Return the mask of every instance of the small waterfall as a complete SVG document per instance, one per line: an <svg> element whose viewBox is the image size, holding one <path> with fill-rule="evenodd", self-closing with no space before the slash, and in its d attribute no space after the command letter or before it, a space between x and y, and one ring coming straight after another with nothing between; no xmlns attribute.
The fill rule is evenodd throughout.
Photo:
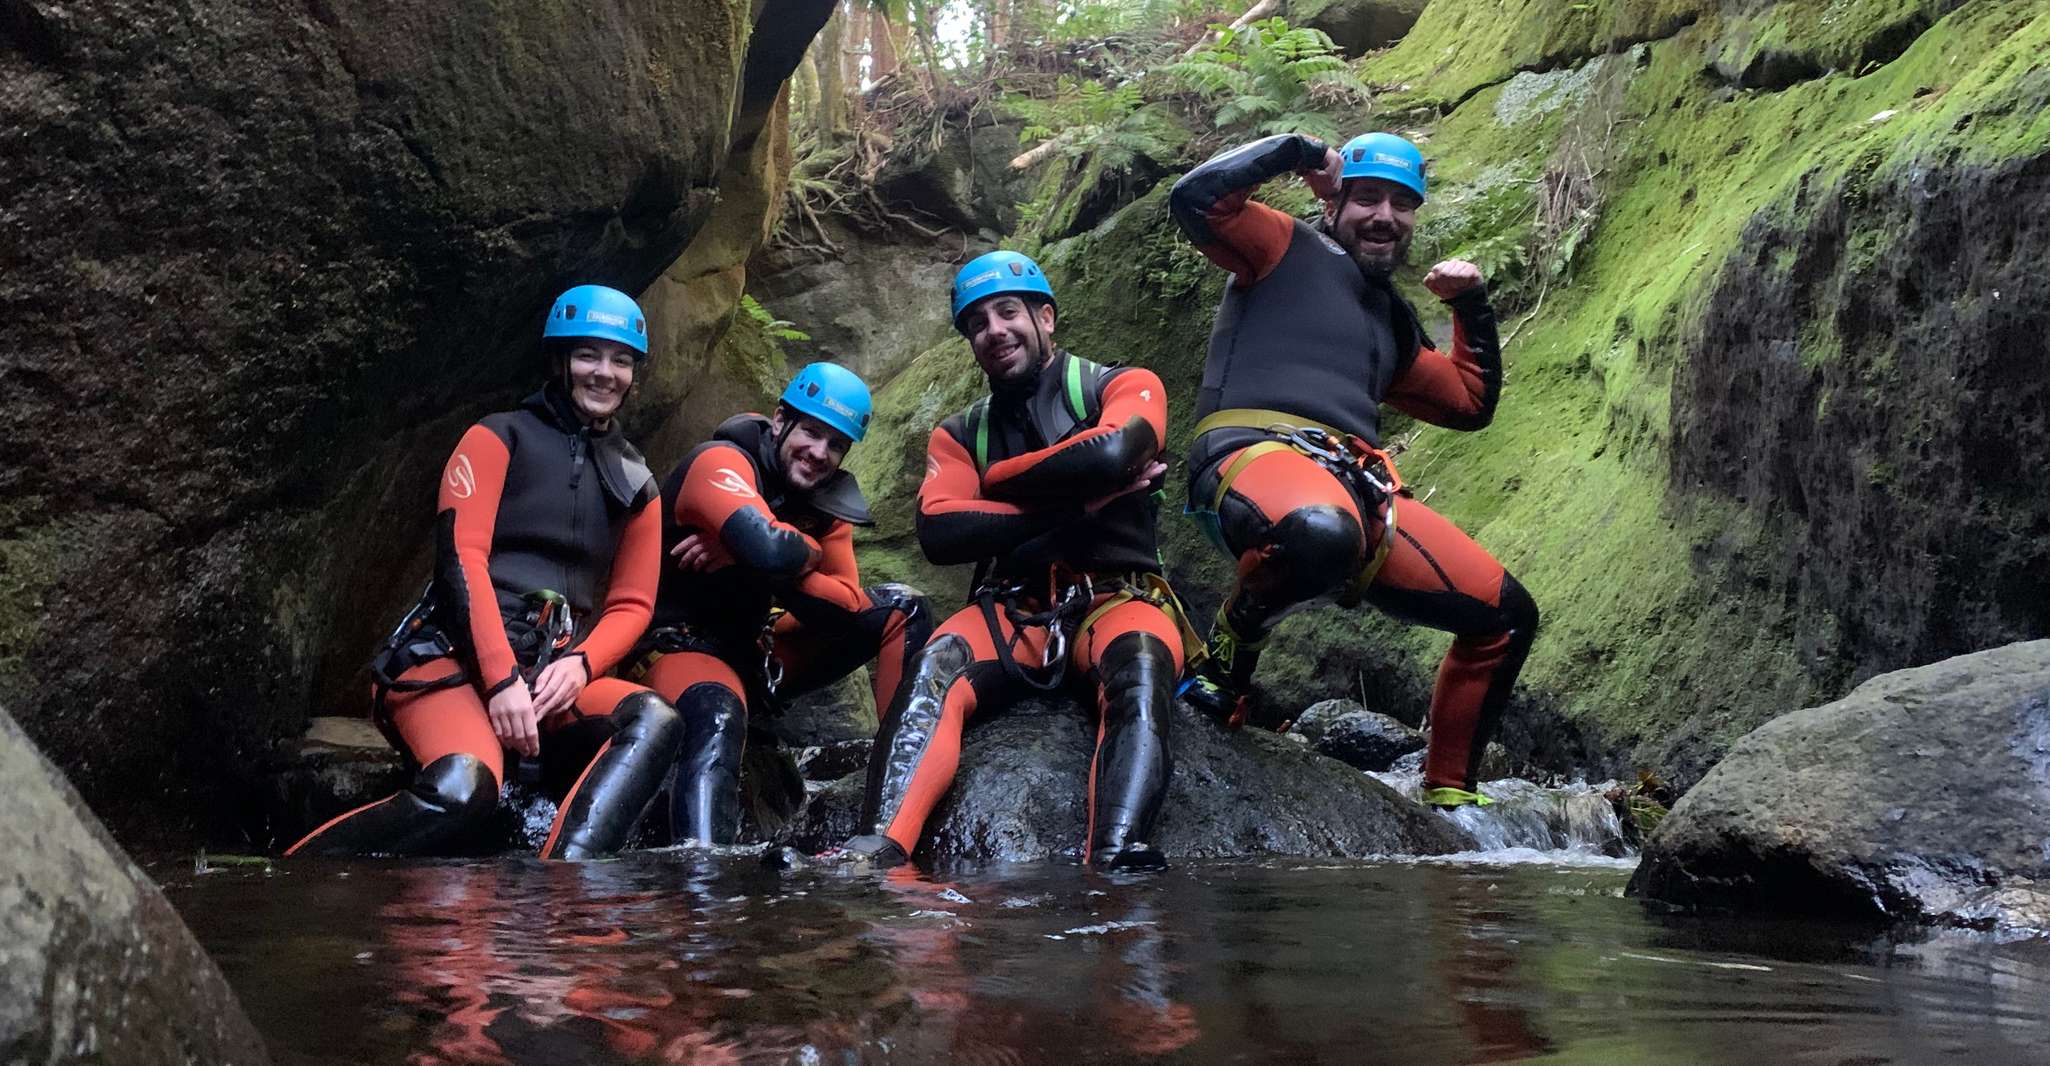
<svg viewBox="0 0 2050 1066"><path fill-rule="evenodd" d="M1550 788L1517 777L1481 783L1479 791L1496 802L1491 805L1460 807L1443 813L1477 838L1480 852L1525 851L1556 854L1567 861L1577 856L1634 859L1638 855L1634 827L1626 826L1613 797L1622 786L1613 781L1591 784L1581 780ZM1422 777L1421 769L1398 769L1369 774L1411 799L1421 801Z"/></svg>

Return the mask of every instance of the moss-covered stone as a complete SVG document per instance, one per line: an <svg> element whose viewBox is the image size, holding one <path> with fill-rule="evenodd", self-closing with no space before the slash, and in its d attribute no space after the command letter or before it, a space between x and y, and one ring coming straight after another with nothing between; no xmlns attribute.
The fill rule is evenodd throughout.
<svg viewBox="0 0 2050 1066"><path fill-rule="evenodd" d="M2011 0L1886 10L1867 3L1506 3L1436 0L1399 46L1361 62L1362 76L1386 89L1376 116L1404 116L1432 159L1432 200L1423 211L1417 259L1472 257L1489 269L1510 338L1503 404L1493 426L1467 435L1391 420L1406 481L1518 574L1546 618L1505 733L1518 757L1615 769L1634 763L1686 786L1747 730L1780 711L1833 696L1866 675L2050 629L2042 578L2050 510L2032 459L2050 445L2040 337L2050 333L2050 299L2030 265L2050 257L2044 159L2050 158L2050 77L2036 60L2050 45L2038 5ZM1173 233L1158 189L1089 232L1040 250L1062 300L1061 341L1078 353L1155 367L1177 401L1170 446L1182 449L1220 275ZM1372 615L1321 610L1285 622L1262 666L1262 688L1289 709L1342 694L1416 722L1447 637ZM900 458L878 473L908 505L927 422L980 389L958 344L883 392ZM1183 594L1205 614L1230 577L1223 559L1172 513L1163 522L1165 554ZM1716 65L1795 38L1815 61L1813 75L1746 90ZM1586 210L1565 220L1544 217L1546 190L1580 181ZM906 527L876 546L885 566L917 567ZM1280 182L1269 194L1298 208L1302 198Z"/></svg>

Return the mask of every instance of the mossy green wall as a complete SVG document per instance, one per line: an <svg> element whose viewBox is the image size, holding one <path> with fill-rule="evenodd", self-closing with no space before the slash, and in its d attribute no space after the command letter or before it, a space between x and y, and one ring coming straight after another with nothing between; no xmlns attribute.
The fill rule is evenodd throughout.
<svg viewBox="0 0 2050 1066"><path fill-rule="evenodd" d="M1470 256L1489 266L1509 336L1503 404L1493 426L1469 435L1395 421L1390 439L1416 432L1400 464L1412 487L1498 555L1534 593L1546 618L1508 734L1514 746L1556 763L1649 768L1690 782L1739 735L1776 714L1832 696L1863 675L1961 643L2027 633L2037 617L2021 608L1950 634L1887 642L1840 622L1865 608L1812 590L1799 579L1815 517L1790 513L1784 499L1693 476L1706 463L1747 464L1752 456L1703 457L1695 432L1676 447L1674 427L1733 417L1675 392L1675 380L1713 380L1722 351L1756 347L1729 305L1738 298L1768 302L1789 271L1825 269L1855 280L1859 264L1885 260L1900 241L1882 197L1909 196L1929 167L1997 167L2050 153L2040 56L2050 50L2050 24L2038 3L1573 3L1435 0L1401 45L1363 60L1360 73L1385 91L1360 125L1403 129L1425 143L1434 181L1415 260ZM1220 276L1172 232L1161 187L1088 234L1039 250L1063 300L1059 338L1077 353L1157 368L1179 402L1171 445L1182 450ZM1328 609L1290 620L1262 668L1269 697L1289 703L1349 693L1415 721L1446 636ZM883 429L856 462L881 501L884 525L865 547L873 569L958 592L960 575L940 576L917 559L907 523L927 429L978 391L965 346L953 341L925 354L883 393ZM1176 515L1163 521L1167 554L1184 595L1207 609L1228 579L1227 565ZM1796 307L1788 358L1817 372L1839 359L1844 303ZM1842 261L1800 265L1783 235L1824 204L1851 205ZM1595 195L1586 216L1542 231L1538 208L1552 180L1570 172ZM1903 457L1868 464L1882 483ZM2025 530L2033 513L2025 503L2005 528ZM1840 389L1817 404L1861 402Z"/></svg>

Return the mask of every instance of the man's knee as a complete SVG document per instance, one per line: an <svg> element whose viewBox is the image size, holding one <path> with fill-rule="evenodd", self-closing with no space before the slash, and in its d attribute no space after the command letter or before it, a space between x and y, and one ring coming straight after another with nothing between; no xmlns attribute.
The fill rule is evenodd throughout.
<svg viewBox="0 0 2050 1066"><path fill-rule="evenodd" d="M676 709L654 692L643 691L631 694L621 700L611 716L616 728L615 743L647 744L656 747L680 745L683 731L682 717Z"/></svg>
<svg viewBox="0 0 2050 1066"><path fill-rule="evenodd" d="M1262 568L1270 570L1272 597L1285 602L1300 602L1339 587L1352 578L1362 560L1365 536L1358 520L1350 512L1330 505L1318 504L1293 509L1271 528L1268 539L1271 550Z"/></svg>
<svg viewBox="0 0 2050 1066"><path fill-rule="evenodd" d="M1512 636L1513 643L1527 650L1537 634L1541 620L1538 606L1525 588L1511 575L1505 572L1499 602L1504 621Z"/></svg>
<svg viewBox="0 0 2050 1066"><path fill-rule="evenodd" d="M459 753L442 756L423 768L410 789L423 803L453 825L469 825L483 820L496 809L498 798L498 782L483 760L471 754Z"/></svg>

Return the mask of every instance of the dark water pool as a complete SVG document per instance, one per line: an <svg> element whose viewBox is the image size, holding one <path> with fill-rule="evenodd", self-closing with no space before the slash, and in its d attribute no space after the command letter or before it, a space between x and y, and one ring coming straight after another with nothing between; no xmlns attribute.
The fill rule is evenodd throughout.
<svg viewBox="0 0 2050 1066"><path fill-rule="evenodd" d="M1056 864L998 869L948 879L816 871L776 874L749 858L652 852L603 863L558 866L517 859L455 864L308 864L169 875L166 887L284 1063L845 1063L1339 1062L1812 1063L2050 1062L2050 946L1950 936L1904 945L1850 927L1657 916L1621 896L1625 867L1268 861L1187 865L1157 876L1104 877Z"/></svg>

